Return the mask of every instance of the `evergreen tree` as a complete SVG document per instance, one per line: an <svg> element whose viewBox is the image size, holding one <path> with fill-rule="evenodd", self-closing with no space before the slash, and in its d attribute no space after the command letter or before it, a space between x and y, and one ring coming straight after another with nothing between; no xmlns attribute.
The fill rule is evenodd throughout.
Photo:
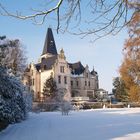
<svg viewBox="0 0 140 140"><path fill-rule="evenodd" d="M56 95L57 88L56 83L51 75L45 82L44 85L43 89L43 93L46 98L50 98L52 99L57 96Z"/></svg>
<svg viewBox="0 0 140 140"><path fill-rule="evenodd" d="M8 123L13 123L18 122L24 119L25 119L26 115L26 105L23 96L23 92L24 88L22 86L21 82L14 77L8 75L6 69L0 67L0 121L6 121Z"/></svg>
<svg viewBox="0 0 140 140"><path fill-rule="evenodd" d="M113 90L112 90L115 96L118 101L122 101L123 102L128 101L128 95L126 87L124 82L120 77L116 77L113 82L113 86L114 86Z"/></svg>

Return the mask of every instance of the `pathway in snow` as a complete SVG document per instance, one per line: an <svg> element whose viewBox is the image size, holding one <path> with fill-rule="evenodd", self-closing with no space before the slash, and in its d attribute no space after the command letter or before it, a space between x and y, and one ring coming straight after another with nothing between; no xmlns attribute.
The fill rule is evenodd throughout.
<svg viewBox="0 0 140 140"><path fill-rule="evenodd" d="M130 108L128 109L106 109L92 110L75 112L71 112L69 116L62 116L60 112L56 112L50 113L50 112L35 114L30 114L29 119L20 123L9 126L7 129L0 133L0 140L140 140L140 108L136 108L134 109Z"/></svg>

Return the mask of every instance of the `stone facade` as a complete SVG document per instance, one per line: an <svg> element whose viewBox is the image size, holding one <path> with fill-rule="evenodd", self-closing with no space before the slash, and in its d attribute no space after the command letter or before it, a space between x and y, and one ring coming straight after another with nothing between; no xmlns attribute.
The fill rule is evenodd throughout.
<svg viewBox="0 0 140 140"><path fill-rule="evenodd" d="M88 64L85 68L81 63L82 62L72 63L67 63L65 55L63 49L61 49L59 54L58 55L52 31L49 27L48 29L45 41L43 52L39 59L38 63L34 64L35 63L31 63L26 70L25 73L23 80L23 83L28 86L30 90L34 93L34 100L35 100L39 101L43 99L43 94L42 94L45 81L52 75L56 83L58 89L66 89L66 94L69 99L72 97L74 98L79 97L93 97L96 90L97 92L98 88L98 76L97 72L93 69L91 72L89 69Z"/></svg>

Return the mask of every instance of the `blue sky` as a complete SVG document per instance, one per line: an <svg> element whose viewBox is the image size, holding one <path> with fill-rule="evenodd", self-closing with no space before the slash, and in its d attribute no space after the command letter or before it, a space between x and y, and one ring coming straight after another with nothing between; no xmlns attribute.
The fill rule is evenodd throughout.
<svg viewBox="0 0 140 140"><path fill-rule="evenodd" d="M94 65L94 69L98 72L99 76L99 86L110 92L112 89L112 78L118 76L118 69L121 63L122 59L122 50L124 42L127 37L127 33L126 30L121 31L118 35L114 36L108 36L101 39L94 43L90 43L91 37L87 37L83 39L82 39L78 36L71 35L67 33L63 34L57 34L55 30L53 31L58 53L61 48L63 48L64 49L67 60L67 61L72 63L74 62L81 61L83 65L89 64L88 65L91 71ZM30 62L32 61L37 62L38 59L42 52L42 51L47 30L48 26L54 26L55 23L51 21L46 22L45 24L40 26L32 24L32 22L30 21L24 21L8 17L4 17L0 16L0 35L6 35L7 37L8 38L13 39L17 38L20 39L26 48L28 60ZM28 1L26 0L21 5L21 1L13 0L12 4L8 0L1 0L6 6L8 8L12 11L13 11L18 8L19 9L23 9L24 6L28 9L32 6L33 0Z"/></svg>

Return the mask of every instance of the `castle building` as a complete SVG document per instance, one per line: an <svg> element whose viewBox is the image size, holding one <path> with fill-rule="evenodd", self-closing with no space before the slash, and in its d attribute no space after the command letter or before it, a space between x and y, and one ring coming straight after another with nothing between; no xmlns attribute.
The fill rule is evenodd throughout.
<svg viewBox="0 0 140 140"><path fill-rule="evenodd" d="M24 84L29 86L29 89L33 92L34 96L34 100L39 101L43 99L43 94L42 94L45 81L51 76L53 77L56 83L57 87L57 89L66 89L66 95L71 99L89 99L89 98L94 96L95 91L99 90L98 89L98 76L97 72L93 69L91 72L87 64L85 67L80 63L82 62L71 63L67 62L63 49L60 50L60 53L57 52L55 41L53 35L51 28L48 28L46 37L44 45L43 51L39 59L38 63L31 63L27 69L26 70L25 75L23 81Z"/></svg>

